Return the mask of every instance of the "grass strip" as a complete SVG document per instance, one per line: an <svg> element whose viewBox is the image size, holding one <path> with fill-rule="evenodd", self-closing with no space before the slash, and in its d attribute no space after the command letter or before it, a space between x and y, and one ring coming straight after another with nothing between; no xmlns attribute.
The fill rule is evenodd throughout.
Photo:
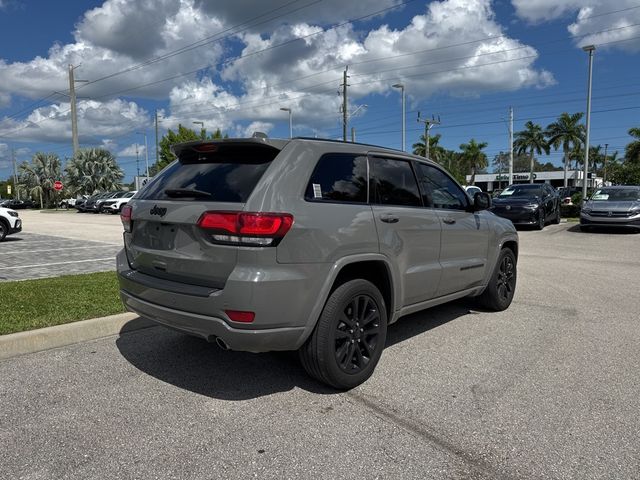
<svg viewBox="0 0 640 480"><path fill-rule="evenodd" d="M118 294L118 285L115 271L85 274L71 275L52 278L7 282L0 282L0 335L35 329L120 313L125 311Z"/></svg>

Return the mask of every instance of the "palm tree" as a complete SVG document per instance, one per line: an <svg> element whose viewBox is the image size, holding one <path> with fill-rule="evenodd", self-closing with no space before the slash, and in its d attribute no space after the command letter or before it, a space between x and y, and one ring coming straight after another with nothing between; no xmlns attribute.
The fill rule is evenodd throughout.
<svg viewBox="0 0 640 480"><path fill-rule="evenodd" d="M481 150L487 147L487 142L478 143L472 138L468 144L461 144L460 149L462 150L461 159L462 164L467 170L471 170L471 185L475 185L475 178L477 170L483 168L487 167L488 164L487 155Z"/></svg>
<svg viewBox="0 0 640 480"><path fill-rule="evenodd" d="M530 160L530 168L529 183L534 183L534 153L541 155L544 151L548 156L550 147L546 140L541 126L530 121L525 123L525 130L517 132L515 135L514 146L514 152L519 155L524 154L529 150Z"/></svg>
<svg viewBox="0 0 640 480"><path fill-rule="evenodd" d="M636 127L629 129L628 134L636 139L628 144L625 148L625 159L630 162L640 164L640 127Z"/></svg>
<svg viewBox="0 0 640 480"><path fill-rule="evenodd" d="M38 198L42 209L45 205L49 208L54 200L55 192L53 185L55 181L61 179L61 163L59 157L55 154L38 152L32 158L31 163L24 162L19 166L21 187L28 191L30 196Z"/></svg>
<svg viewBox="0 0 640 480"><path fill-rule="evenodd" d="M586 129L583 125L579 123L584 113L569 114L565 112L560 115L557 121L548 125L544 133L548 140L548 144L556 150L562 145L563 151L564 175L564 187L567 187L567 174L569 159L569 152L579 145L584 143Z"/></svg>
<svg viewBox="0 0 640 480"><path fill-rule="evenodd" d="M68 180L68 184L72 193L91 195L97 192L104 191L111 191L121 188L121 181L124 176L124 173L117 163L115 157L108 150L100 148L92 148L88 149L81 149L77 153L69 162L65 170Z"/></svg>
<svg viewBox="0 0 640 480"><path fill-rule="evenodd" d="M438 144L442 134L437 134L429 137L429 153L430 159L440 163L444 154L444 148ZM413 151L414 154L419 156L426 157L425 145L425 135L420 135L420 141L412 145Z"/></svg>

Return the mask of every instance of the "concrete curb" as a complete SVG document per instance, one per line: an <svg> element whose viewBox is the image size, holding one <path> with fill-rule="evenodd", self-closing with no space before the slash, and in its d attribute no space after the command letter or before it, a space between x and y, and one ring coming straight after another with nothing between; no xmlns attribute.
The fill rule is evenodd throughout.
<svg viewBox="0 0 640 480"><path fill-rule="evenodd" d="M39 329L0 336L0 360L7 359L18 356L84 342L122 333L133 331L157 325L132 313L125 313L105 317L92 319Z"/></svg>

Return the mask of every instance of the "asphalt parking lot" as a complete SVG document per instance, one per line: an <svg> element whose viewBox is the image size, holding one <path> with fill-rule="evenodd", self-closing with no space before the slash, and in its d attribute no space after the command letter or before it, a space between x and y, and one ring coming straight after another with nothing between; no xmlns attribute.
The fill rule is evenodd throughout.
<svg viewBox="0 0 640 480"><path fill-rule="evenodd" d="M106 215L78 214L73 212L45 213L29 210L20 210L20 216L23 220L23 231L6 237L0 246L0 281L22 280L73 274L115 270L115 255L122 247L122 229L118 216Z"/></svg>
<svg viewBox="0 0 640 480"><path fill-rule="evenodd" d="M159 327L2 361L0 367L0 470L2 478L100 478L406 478L435 479L640 479L640 341L639 314L640 234L580 233L574 224L548 225L543 231L521 231L518 286L513 305L501 314L477 310L472 301L461 301L407 317L390 328L387 348L372 379L348 393L337 393L308 379L292 354L249 354L223 351L214 346Z"/></svg>

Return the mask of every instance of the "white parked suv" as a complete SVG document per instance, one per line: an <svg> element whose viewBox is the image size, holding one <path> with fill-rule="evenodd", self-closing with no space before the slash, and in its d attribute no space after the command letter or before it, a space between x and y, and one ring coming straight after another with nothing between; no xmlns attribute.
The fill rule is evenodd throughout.
<svg viewBox="0 0 640 480"><path fill-rule="evenodd" d="M17 211L11 209L0 207L0 241L4 240L7 235L20 232L22 229L22 222Z"/></svg>
<svg viewBox="0 0 640 480"><path fill-rule="evenodd" d="M102 212L116 213L120 213L123 206L127 204L132 197L138 192L136 191L132 191L124 194L122 197L106 200L102 203L101 208Z"/></svg>

